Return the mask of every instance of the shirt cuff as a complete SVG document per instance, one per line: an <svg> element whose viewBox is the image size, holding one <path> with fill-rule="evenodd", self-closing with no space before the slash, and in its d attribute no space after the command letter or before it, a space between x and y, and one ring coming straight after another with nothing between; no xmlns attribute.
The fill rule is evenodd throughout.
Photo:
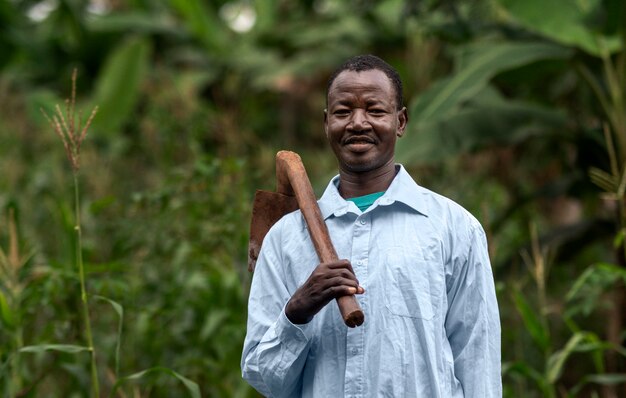
<svg viewBox="0 0 626 398"><path fill-rule="evenodd" d="M295 324L290 321L286 315L285 310L286 304L282 311L276 323L276 333L280 341L288 347L293 352L300 351L304 345L308 345L313 333L312 321L305 324Z"/></svg>

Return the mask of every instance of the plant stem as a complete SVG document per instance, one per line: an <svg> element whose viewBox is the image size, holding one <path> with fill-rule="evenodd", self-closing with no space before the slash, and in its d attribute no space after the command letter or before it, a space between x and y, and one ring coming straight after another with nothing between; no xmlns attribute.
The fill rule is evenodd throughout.
<svg viewBox="0 0 626 398"><path fill-rule="evenodd" d="M12 381L9 385L9 396L17 396L20 391L22 387L22 381L20 375L20 367L21 367L19 354L14 357L12 367ZM18 323L16 327L15 336L14 335L15 352L19 353L19 349L23 347L23 330L20 323ZM22 320L17 320L19 322Z"/></svg>
<svg viewBox="0 0 626 398"><path fill-rule="evenodd" d="M87 296L85 285L85 277L84 266L82 256L82 237L80 217L79 192L78 172L74 171L73 175L74 179L74 184L75 218L76 222L75 226L76 240L76 261L79 272L80 285L81 291L81 298L86 337L91 359L91 370L92 392L92 397L99 398L99 384L96 360L96 354L93 342L90 320Z"/></svg>

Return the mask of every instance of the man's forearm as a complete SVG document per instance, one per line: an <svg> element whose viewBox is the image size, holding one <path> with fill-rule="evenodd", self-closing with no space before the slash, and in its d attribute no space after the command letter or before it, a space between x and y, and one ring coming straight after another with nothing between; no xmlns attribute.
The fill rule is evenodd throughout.
<svg viewBox="0 0 626 398"><path fill-rule="evenodd" d="M283 311L276 322L268 328L260 339L256 340L253 336L261 331L249 332L244 345L244 354L242 360L242 374L245 379L262 394L273 397L293 396L300 385L302 370L306 361L310 344L310 340L306 333L308 325L294 325L287 318Z"/></svg>

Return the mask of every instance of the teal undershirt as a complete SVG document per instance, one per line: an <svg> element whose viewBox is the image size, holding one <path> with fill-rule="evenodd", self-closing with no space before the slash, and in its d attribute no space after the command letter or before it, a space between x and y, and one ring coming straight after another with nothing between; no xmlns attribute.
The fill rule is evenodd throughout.
<svg viewBox="0 0 626 398"><path fill-rule="evenodd" d="M362 211L364 211L370 207L375 201L385 193L383 190L382 192L378 192L362 196L350 198L346 199L353 202L354 202L358 208Z"/></svg>

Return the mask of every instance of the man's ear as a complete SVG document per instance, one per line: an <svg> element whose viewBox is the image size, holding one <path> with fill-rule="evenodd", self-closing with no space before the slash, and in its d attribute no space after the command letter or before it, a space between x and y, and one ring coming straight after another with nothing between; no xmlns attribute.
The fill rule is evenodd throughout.
<svg viewBox="0 0 626 398"><path fill-rule="evenodd" d="M408 114L407 109L408 108L404 107L399 111L397 112L398 124L396 135L401 138L404 134L408 121Z"/></svg>
<svg viewBox="0 0 626 398"><path fill-rule="evenodd" d="M328 137L328 128L327 124L328 120L328 114L327 109L324 109L323 114L324 112L324 128L326 136Z"/></svg>

